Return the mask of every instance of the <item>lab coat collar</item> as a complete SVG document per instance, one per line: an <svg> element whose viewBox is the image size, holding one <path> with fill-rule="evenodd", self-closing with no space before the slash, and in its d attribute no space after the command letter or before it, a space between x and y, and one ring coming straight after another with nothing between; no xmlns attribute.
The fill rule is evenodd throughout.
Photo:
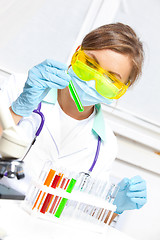
<svg viewBox="0 0 160 240"><path fill-rule="evenodd" d="M96 110L96 114L94 120L92 130L95 135L100 136L100 138L103 140L101 141L106 141L105 128L105 123L101 107L101 104L96 104L95 106Z"/></svg>
<svg viewBox="0 0 160 240"><path fill-rule="evenodd" d="M93 133L97 136L100 136L103 142L104 141L106 140L105 129L105 124L101 108L101 104L96 104L95 106L96 110L96 114L94 120L92 129ZM43 101L50 104L55 104L57 100L57 89L51 89L50 91L44 99Z"/></svg>

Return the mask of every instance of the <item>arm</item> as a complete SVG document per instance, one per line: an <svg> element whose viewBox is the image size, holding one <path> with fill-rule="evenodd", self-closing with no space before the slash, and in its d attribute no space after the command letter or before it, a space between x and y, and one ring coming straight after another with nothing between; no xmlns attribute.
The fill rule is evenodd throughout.
<svg viewBox="0 0 160 240"><path fill-rule="evenodd" d="M19 96L12 104L11 106L12 110L10 109L13 117L16 123L22 118L19 116L27 117L31 115L34 109L36 109L38 105L44 98L52 88L57 89L62 89L68 86L69 82L72 78L66 72L67 68L69 68L65 64L52 60L45 60L45 61L37 65L30 70L29 69L28 76L27 81L26 81L24 86L23 91Z"/></svg>
<svg viewBox="0 0 160 240"><path fill-rule="evenodd" d="M13 118L14 121L16 125L17 125L22 118L22 116L16 114L12 111L11 106L9 109ZM2 135L2 131L3 131L1 124L0 125L0 137Z"/></svg>
<svg viewBox="0 0 160 240"><path fill-rule="evenodd" d="M16 125L17 125L22 118L23 117L14 113L11 107L9 109L13 118Z"/></svg>
<svg viewBox="0 0 160 240"><path fill-rule="evenodd" d="M34 67L30 70L28 74L28 78L23 89L23 91L17 99L13 102L11 107L9 109L16 125L17 125L22 118L23 117L30 116L32 112L38 105L49 91L51 88L60 89L67 87L71 79L69 75L64 71L66 71L68 67L64 64L53 60L45 60L45 61ZM0 137L1 135L3 130L1 124L0 125Z"/></svg>

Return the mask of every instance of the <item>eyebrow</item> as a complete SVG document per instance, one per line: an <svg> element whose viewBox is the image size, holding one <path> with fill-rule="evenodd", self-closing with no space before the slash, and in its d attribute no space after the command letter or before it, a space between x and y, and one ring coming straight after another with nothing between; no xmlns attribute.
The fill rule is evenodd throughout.
<svg viewBox="0 0 160 240"><path fill-rule="evenodd" d="M94 54L90 53L89 53L98 64L100 65L98 60Z"/></svg>
<svg viewBox="0 0 160 240"><path fill-rule="evenodd" d="M120 74L110 71L107 71L110 73L117 76L121 79L122 79Z"/></svg>
<svg viewBox="0 0 160 240"><path fill-rule="evenodd" d="M98 64L100 65L98 60L94 54L93 53L89 53L91 57L92 55L93 58L97 63ZM122 79L120 74L110 71L107 71L110 73L117 76L121 79Z"/></svg>

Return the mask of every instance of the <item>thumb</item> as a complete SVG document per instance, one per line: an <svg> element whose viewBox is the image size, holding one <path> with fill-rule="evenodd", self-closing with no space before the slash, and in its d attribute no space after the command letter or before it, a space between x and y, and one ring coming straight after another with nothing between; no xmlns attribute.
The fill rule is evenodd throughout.
<svg viewBox="0 0 160 240"><path fill-rule="evenodd" d="M120 190L123 190L127 188L125 187L127 187L129 183L129 179L128 178L124 178L123 180L122 178L122 181L118 183L118 184L120 188Z"/></svg>

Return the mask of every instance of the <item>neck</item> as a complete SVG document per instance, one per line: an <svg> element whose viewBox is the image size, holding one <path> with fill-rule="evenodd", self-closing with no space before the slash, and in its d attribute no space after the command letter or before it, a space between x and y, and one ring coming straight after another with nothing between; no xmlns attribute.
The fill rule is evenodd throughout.
<svg viewBox="0 0 160 240"><path fill-rule="evenodd" d="M93 113L94 109L94 105L90 106L85 106L83 112L79 112L77 108L75 103L71 97L70 94L68 87L64 88L66 89L58 89L58 102L62 110L68 115L73 118L78 120L82 120L87 118Z"/></svg>

